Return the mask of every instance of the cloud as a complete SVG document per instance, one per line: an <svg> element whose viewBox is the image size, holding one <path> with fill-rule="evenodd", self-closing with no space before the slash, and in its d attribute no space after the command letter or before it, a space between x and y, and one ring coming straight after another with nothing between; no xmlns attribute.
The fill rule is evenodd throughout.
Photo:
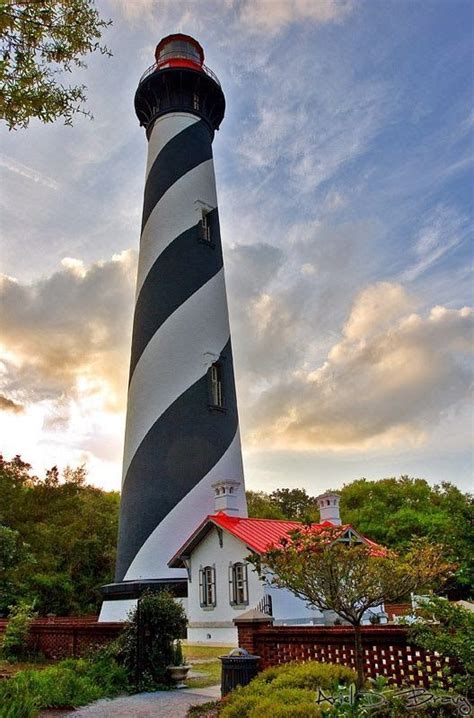
<svg viewBox="0 0 474 718"><path fill-rule="evenodd" d="M417 234L413 250L415 261L409 268L404 271L402 278L411 282L436 264L447 253L461 244L465 238L470 226L469 219L454 208L443 204L439 204L431 210Z"/></svg>
<svg viewBox="0 0 474 718"><path fill-rule="evenodd" d="M78 260L70 258L65 259L61 270L32 284L24 284L4 276L0 281L0 298L4 309L3 340L8 351L4 359L5 370L2 382L7 392L19 392L25 405L46 400L57 402L49 422L57 423L66 411L64 397L101 410L122 411L124 406L136 261L135 253L129 250L113 257L111 261L94 263L88 269Z"/></svg>
<svg viewBox="0 0 474 718"><path fill-rule="evenodd" d="M466 397L472 378L467 362L474 316L473 310L466 308L455 310L439 306L433 307L426 317L411 311L416 302L400 284L381 282L364 289L357 297L343 329L341 340L332 346L324 362L315 368L295 368L294 372L262 392L248 413L247 439L258 447L314 449L378 448L400 444L415 444L423 441L444 413Z"/></svg>
<svg viewBox="0 0 474 718"><path fill-rule="evenodd" d="M23 406L4 396L0 394L0 411L7 411L15 413L20 413L24 410Z"/></svg>
<svg viewBox="0 0 474 718"><path fill-rule="evenodd" d="M257 0L245 0L241 6L240 19L249 29L275 33L291 23L298 22L311 22L317 24L324 24L332 22L341 22L349 15L353 8L353 0Z"/></svg>
<svg viewBox="0 0 474 718"><path fill-rule="evenodd" d="M59 186L56 181L42 173L27 166L16 160L5 155L0 155L0 166L4 167L10 171L20 176L31 180L53 190L58 190Z"/></svg>

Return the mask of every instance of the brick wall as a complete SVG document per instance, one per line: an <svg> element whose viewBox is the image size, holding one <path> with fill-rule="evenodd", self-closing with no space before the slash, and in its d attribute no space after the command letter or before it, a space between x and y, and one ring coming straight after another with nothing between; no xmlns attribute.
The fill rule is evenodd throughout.
<svg viewBox="0 0 474 718"><path fill-rule="evenodd" d="M236 618L239 637L239 645L253 654L261 657L260 665L261 669L294 661L302 662L311 660L341 664L354 668L354 642L352 627L320 627L272 626L271 619L254 623L247 621L242 623ZM409 683L413 685L428 688L434 679L447 686L447 679L443 676L442 668L448 665L448 660L407 644L407 628L399 626L374 626L362 628L362 635L366 676L373 678L384 675L392 684L400 685Z"/></svg>
<svg viewBox="0 0 474 718"><path fill-rule="evenodd" d="M60 617L36 619L30 627L29 646L31 650L42 653L47 658L81 657L96 649L106 645L118 636L123 627L123 623L97 623L97 617L87 616L83 617ZM0 638L6 627L8 621L0 619Z"/></svg>
<svg viewBox="0 0 474 718"><path fill-rule="evenodd" d="M406 616L412 613L413 611L411 604L407 603L400 603L396 604L392 603L392 604L387 603L383 606L389 618L387 619L391 622L394 618Z"/></svg>

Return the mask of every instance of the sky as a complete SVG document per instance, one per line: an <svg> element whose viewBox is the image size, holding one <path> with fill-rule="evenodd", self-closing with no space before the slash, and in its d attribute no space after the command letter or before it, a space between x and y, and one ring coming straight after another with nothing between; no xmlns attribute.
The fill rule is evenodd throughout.
<svg viewBox="0 0 474 718"><path fill-rule="evenodd" d="M467 491L473 487L472 436L473 285L472 281L473 41L474 4L461 0L97 0L98 10L114 24L103 36L114 56L91 55L87 69L73 73L72 80L86 84L93 120L78 115L73 127L32 121L28 129L2 133L0 152L2 237L0 403L1 450L8 459L19 452L41 474L47 467L86 464L90 482L107 489L120 489L127 380L147 142L133 111L133 95L140 76L153 61L155 44L164 36L177 31L193 35L204 47L207 65L217 73L227 98L226 116L213 143L247 488L258 490L304 487L313 495L361 477L375 479L406 474L433 482L450 481Z"/></svg>

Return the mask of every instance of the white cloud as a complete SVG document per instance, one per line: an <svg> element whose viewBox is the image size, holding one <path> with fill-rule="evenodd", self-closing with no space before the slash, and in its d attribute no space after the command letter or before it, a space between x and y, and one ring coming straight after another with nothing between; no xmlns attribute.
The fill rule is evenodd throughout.
<svg viewBox="0 0 474 718"><path fill-rule="evenodd" d="M136 254L126 250L109 261L96 263L87 268L79 260L68 258L63 261L63 268L49 277L28 285L6 277L0 278L0 296L4 313L2 340L8 349L2 381L5 393L13 399L17 397L27 404L45 400L58 402L57 413L62 414L62 398L73 399L94 410L123 411L124 403L135 278Z"/></svg>
<svg viewBox="0 0 474 718"><path fill-rule="evenodd" d="M411 312L415 302L400 285L382 282L367 288L357 297L342 333L342 339L332 347L323 363L314 369L298 369L262 392L249 411L247 439L259 447L316 449L379 448L385 446L414 444L424 441L445 411L465 399L473 377L466 362L472 335L474 312L468 308L453 310L442 307L433 307L427 316Z"/></svg>
<svg viewBox="0 0 474 718"><path fill-rule="evenodd" d="M415 256L415 262L402 274L402 279L412 281L428 270L442 258L446 253L460 245L465 238L469 228L469 219L458 212L455 208L440 204L433 209L417 234L413 252Z"/></svg>
<svg viewBox="0 0 474 718"><path fill-rule="evenodd" d="M40 184L50 189L56 190L60 189L58 183L50 177L12 158L5 155L0 155L0 166L4 167L10 171L16 174Z"/></svg>
<svg viewBox="0 0 474 718"><path fill-rule="evenodd" d="M341 22L350 14L354 5L352 0L244 0L240 12L241 21L251 30L257 30L275 33L291 23L298 22L312 22L316 24L324 24L332 22Z"/></svg>

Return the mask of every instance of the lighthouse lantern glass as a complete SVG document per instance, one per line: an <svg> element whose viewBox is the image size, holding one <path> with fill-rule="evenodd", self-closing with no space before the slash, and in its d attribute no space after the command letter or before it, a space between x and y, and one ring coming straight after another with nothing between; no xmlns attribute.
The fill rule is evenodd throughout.
<svg viewBox="0 0 474 718"><path fill-rule="evenodd" d="M201 59L197 48L190 42L182 40L171 40L170 42L165 44L161 49L159 53L158 60L159 63L175 58L181 58L193 61L197 64L201 64Z"/></svg>

